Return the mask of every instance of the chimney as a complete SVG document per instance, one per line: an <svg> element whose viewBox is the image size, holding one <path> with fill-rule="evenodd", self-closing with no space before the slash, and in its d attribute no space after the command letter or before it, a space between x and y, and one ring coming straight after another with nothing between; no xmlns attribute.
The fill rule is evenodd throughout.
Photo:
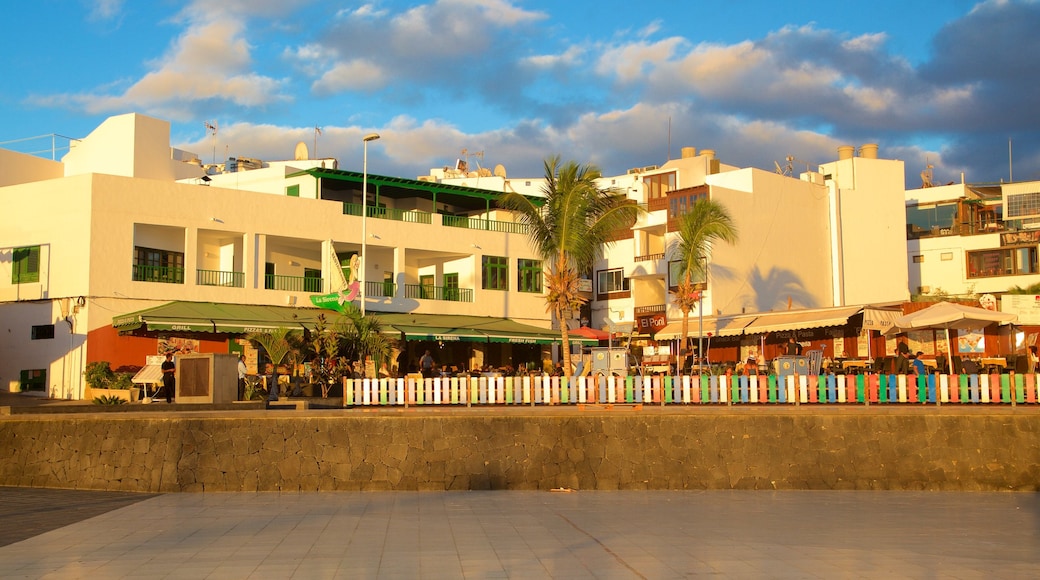
<svg viewBox="0 0 1040 580"><path fill-rule="evenodd" d="M683 159L692 158L696 156L696 147L681 147L681 156Z"/></svg>
<svg viewBox="0 0 1040 580"><path fill-rule="evenodd" d="M868 159L878 159L878 144L874 143L869 143L867 144L863 144L860 148L860 157Z"/></svg>
<svg viewBox="0 0 1040 580"><path fill-rule="evenodd" d="M855 149L853 146L849 145L838 146L838 160L845 160L850 159L853 157Z"/></svg>

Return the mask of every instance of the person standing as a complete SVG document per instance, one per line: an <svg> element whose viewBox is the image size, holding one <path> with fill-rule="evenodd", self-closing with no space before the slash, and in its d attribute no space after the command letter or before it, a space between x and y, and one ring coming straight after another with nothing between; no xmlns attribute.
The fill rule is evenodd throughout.
<svg viewBox="0 0 1040 580"><path fill-rule="evenodd" d="M238 373L238 400L243 400L245 393L245 381L247 373L247 369L244 358L244 355L240 355L239 358L237 367Z"/></svg>
<svg viewBox="0 0 1040 580"><path fill-rule="evenodd" d="M898 339L896 349L897 356L895 374L909 374L911 365L909 358L910 351L907 343L905 339Z"/></svg>
<svg viewBox="0 0 1040 580"><path fill-rule="evenodd" d="M428 378L432 377L434 364L434 360L429 350L426 350L420 361L420 366L423 377Z"/></svg>
<svg viewBox="0 0 1040 580"><path fill-rule="evenodd" d="M163 387L165 392L167 403L172 403L174 394L175 384L175 377L176 367L174 362L172 353L167 353L164 361L161 366Z"/></svg>
<svg viewBox="0 0 1040 580"><path fill-rule="evenodd" d="M801 355L802 351L802 347L800 343L796 342L795 338L793 336L789 338L786 350L786 354L789 356L796 356Z"/></svg>

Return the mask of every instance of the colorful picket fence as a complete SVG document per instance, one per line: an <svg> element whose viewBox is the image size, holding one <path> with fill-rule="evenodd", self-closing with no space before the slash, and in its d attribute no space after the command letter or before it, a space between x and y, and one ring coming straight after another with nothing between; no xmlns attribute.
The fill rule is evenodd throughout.
<svg viewBox="0 0 1040 580"><path fill-rule="evenodd" d="M1038 374L1010 374L969 375L800 375L727 375L558 377L552 376L357 379L344 379L344 406L516 405L645 404L649 405L740 404L1036 404L1040 396Z"/></svg>

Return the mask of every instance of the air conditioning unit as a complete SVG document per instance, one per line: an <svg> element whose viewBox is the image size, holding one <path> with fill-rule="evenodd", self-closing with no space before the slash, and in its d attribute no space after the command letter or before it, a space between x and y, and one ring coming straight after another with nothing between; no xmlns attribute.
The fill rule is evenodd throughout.
<svg viewBox="0 0 1040 580"><path fill-rule="evenodd" d="M652 171L657 169L660 167L657 165L650 165L642 168L644 172L648 171Z"/></svg>
<svg viewBox="0 0 1040 580"><path fill-rule="evenodd" d="M918 294L928 294L932 291L931 290L930 286L918 286Z"/></svg>
<svg viewBox="0 0 1040 580"><path fill-rule="evenodd" d="M436 177L429 175L422 175L424 176L419 176L418 175L417 180L423 182L437 182Z"/></svg>

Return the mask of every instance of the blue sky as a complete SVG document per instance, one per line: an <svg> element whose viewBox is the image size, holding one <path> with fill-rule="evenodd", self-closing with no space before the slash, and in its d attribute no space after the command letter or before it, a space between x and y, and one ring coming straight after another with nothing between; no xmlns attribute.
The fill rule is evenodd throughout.
<svg viewBox="0 0 1040 580"><path fill-rule="evenodd" d="M23 151L45 150L51 140L11 141L50 133L82 138L108 116L135 111L171 121L173 145L196 152L207 162L229 156L287 160L300 140L322 157L338 157L343 169L361 169L361 135L375 131L383 137L369 147L370 172L411 178L455 161L462 149L483 152L482 166L503 165L511 177L541 175L543 158L551 154L599 165L607 175L668 160L683 146L714 149L724 163L770 169L790 156L811 165L834 160L838 145L878 142L881 157L905 160L908 186L916 187L926 163L935 164L935 181L992 182L1009 179L1008 142L1012 142L1014 180L1040 179L1040 0L874 0L728 1L672 0L572 2L485 0L330 2L311 0L136 1L116 0L38 0L13 4L1 22L0 146ZM215 137L206 132L206 121L219 125Z"/></svg>

